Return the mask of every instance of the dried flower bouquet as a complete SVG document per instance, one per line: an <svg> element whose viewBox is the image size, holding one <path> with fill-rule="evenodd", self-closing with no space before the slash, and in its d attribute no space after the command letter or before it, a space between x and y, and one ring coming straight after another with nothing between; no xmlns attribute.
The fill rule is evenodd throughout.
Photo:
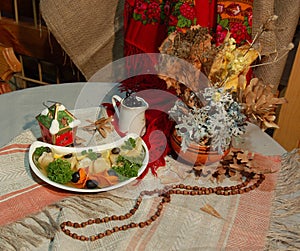
<svg viewBox="0 0 300 251"><path fill-rule="evenodd" d="M209 145L214 150L221 152L227 149L230 145L232 137L241 135L245 132L246 120L258 125L263 129L277 126L275 122L275 110L277 106L286 102L285 98L277 98L271 85L267 85L255 77L247 82L246 76L254 61L260 57L260 50L256 46L254 42L238 46L233 38L228 34L223 44L219 46L214 45L212 37L207 29L199 26L193 26L184 33L176 32L170 34L160 47L162 58L157 68L164 67L170 75L160 74L159 76L166 81L168 88L174 88L180 99L169 112L172 119L177 123L175 127L177 134L182 138L181 147L185 152L191 143L195 142L201 145ZM177 58L182 59L194 67L189 68Z"/></svg>

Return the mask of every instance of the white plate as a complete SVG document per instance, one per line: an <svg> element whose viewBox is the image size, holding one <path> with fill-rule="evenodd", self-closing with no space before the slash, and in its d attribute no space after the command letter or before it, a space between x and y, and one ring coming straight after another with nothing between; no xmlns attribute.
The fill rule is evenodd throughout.
<svg viewBox="0 0 300 251"><path fill-rule="evenodd" d="M85 189L72 187L57 183L52 181L41 172L38 167L34 164L33 159L33 154L36 148L42 146L49 147L52 149L63 154L74 153L79 153L85 150L91 149L95 152L104 151L102 150L111 149L117 147L123 144L127 140L131 137L132 138L136 138L139 136L136 134L127 134L126 136L117 141L110 143L98 146L74 148L75 147L66 147L58 146L38 141L34 142L30 147L29 152L29 161L31 168L36 175L42 180L51 185L58 188L74 192L89 193L103 192L122 187L138 178L143 172L146 168L149 160L149 152L147 147L144 141L142 141L142 144L145 149L145 157L142 165L138 172L138 176L134 177L111 186L103 187L105 188L89 189Z"/></svg>

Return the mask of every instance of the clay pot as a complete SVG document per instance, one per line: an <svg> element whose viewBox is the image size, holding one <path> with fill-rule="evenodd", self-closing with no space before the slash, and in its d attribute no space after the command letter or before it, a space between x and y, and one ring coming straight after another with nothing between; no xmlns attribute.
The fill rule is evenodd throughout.
<svg viewBox="0 0 300 251"><path fill-rule="evenodd" d="M195 166L209 164L214 163L219 161L225 156L229 153L229 148L222 154L218 153L220 152L210 150L210 146L203 146L196 143L192 143L185 152L181 151L181 146L182 138L178 135L176 130L174 130L170 138L170 143L172 148L178 157L178 160L182 160L186 162Z"/></svg>

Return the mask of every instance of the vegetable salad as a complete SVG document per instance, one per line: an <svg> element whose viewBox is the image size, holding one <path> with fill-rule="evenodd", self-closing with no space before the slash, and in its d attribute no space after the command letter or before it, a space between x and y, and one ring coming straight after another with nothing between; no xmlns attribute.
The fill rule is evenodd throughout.
<svg viewBox="0 0 300 251"><path fill-rule="evenodd" d="M51 180L57 183L73 187L88 189L102 188L113 185L136 176L137 178L139 169L142 167L145 157L146 151L142 143L142 139L138 137L135 139L131 137L124 141L122 145L108 149L97 151L88 148L80 152L73 152L70 147L70 153L60 153L57 149L46 146L39 146L34 150L32 158L34 163L41 172Z"/></svg>

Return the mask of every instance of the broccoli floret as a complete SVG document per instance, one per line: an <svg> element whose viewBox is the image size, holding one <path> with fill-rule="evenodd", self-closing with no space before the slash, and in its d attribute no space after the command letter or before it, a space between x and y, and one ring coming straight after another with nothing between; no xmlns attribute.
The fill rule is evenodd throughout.
<svg viewBox="0 0 300 251"><path fill-rule="evenodd" d="M47 168L47 177L51 180L57 183L64 184L72 180L72 176L73 172L71 169L71 164L66 160L60 159L56 159L56 160L50 163L49 164Z"/></svg>

